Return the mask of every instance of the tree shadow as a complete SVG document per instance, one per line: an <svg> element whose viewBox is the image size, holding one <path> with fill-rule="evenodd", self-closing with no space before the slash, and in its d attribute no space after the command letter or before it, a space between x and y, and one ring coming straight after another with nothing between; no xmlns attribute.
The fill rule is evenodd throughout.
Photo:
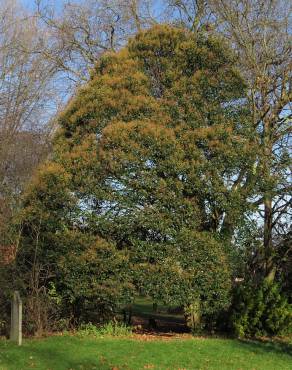
<svg viewBox="0 0 292 370"><path fill-rule="evenodd" d="M42 368L56 370L60 369L65 370L91 370L95 369L102 370L109 370L113 368L113 367L104 357L96 355L96 360L92 360L92 356L88 356L85 354L80 355L79 359L72 359L70 356L70 351L62 351L62 348L60 351L52 349L46 347L42 348L37 347L26 347L24 346L17 349L21 351L21 358L26 359L31 363L29 368L37 368L37 364L38 360L42 364ZM1 365L6 365L8 370L11 365L10 361L3 358L1 360Z"/></svg>
<svg viewBox="0 0 292 370"><path fill-rule="evenodd" d="M259 353L265 353L284 354L288 355L292 357L292 344L276 339L238 339L238 343L246 348L252 351Z"/></svg>

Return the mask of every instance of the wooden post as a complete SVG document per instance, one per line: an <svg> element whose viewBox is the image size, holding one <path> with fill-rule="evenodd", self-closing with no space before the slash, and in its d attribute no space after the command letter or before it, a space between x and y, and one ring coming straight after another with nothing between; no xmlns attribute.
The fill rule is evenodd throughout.
<svg viewBox="0 0 292 370"><path fill-rule="evenodd" d="M17 343L19 345L23 344L22 343L22 301L20 297L19 291L15 291L13 297L11 307L11 323L10 336L10 340Z"/></svg>

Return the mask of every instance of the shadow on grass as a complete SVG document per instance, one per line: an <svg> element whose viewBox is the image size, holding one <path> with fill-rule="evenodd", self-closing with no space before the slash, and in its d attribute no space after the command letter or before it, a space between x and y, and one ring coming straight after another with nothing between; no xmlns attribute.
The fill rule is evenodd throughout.
<svg viewBox="0 0 292 370"><path fill-rule="evenodd" d="M251 340L245 339L239 339L238 342L240 345L249 350L255 352L259 354L263 353L286 354L292 357L292 344L286 343L282 341L278 340L254 339L255 340L249 339Z"/></svg>
<svg viewBox="0 0 292 370"><path fill-rule="evenodd" d="M74 359L74 354L76 355L80 348L74 346L65 351L60 350L53 348L43 347L25 347L27 346L18 347L10 344L9 348L13 350L15 356L9 357L1 357L0 365L5 367L3 369L27 369L31 368L40 369L65 370L91 370L95 369L102 370L109 370L114 367L102 356L97 355L95 359L83 352L78 359ZM41 363L40 367L37 366Z"/></svg>

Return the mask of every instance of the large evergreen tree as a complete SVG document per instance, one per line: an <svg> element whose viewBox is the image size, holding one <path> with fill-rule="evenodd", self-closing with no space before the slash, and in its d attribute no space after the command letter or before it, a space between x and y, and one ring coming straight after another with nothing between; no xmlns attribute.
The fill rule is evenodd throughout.
<svg viewBox="0 0 292 370"><path fill-rule="evenodd" d="M24 210L22 244L18 260L25 254L27 260L37 257L51 266L50 273L43 281L43 285L53 284L63 299L84 309L93 301L100 307L113 300L113 295L126 297L133 288L154 298L186 306L195 301L203 314L212 315L228 304L231 273L229 261L230 239L226 232L226 213L233 224L239 219L246 206L245 201L248 192L252 193L252 189L245 189L244 195L237 191L236 177L244 166L246 174L251 170L256 148L250 135L244 83L234 66L234 58L220 39L167 26L159 26L138 34L121 52L104 54L98 62L88 83L79 90L59 119L59 128L55 138L53 156L39 174L39 178L27 193ZM27 245L32 245L33 231L36 227L40 236L37 248L27 249Z"/></svg>

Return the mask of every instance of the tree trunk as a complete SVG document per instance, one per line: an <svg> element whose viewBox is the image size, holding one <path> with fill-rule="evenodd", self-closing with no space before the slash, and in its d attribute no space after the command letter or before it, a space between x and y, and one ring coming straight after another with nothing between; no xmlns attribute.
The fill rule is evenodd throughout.
<svg viewBox="0 0 292 370"><path fill-rule="evenodd" d="M264 239L265 267L265 271L266 277L269 281L273 281L275 276L275 267L273 263L273 253L272 230L273 217L272 210L272 198L268 195L265 196L264 205Z"/></svg>
<svg viewBox="0 0 292 370"><path fill-rule="evenodd" d="M231 243L233 235L234 235L234 225L231 221L230 223L230 218L227 212L226 215L224 217L220 233L223 237L226 242Z"/></svg>
<svg viewBox="0 0 292 370"><path fill-rule="evenodd" d="M273 262L273 246L272 235L273 221L272 200L272 196L270 193L271 167L272 150L271 135L271 122L268 120L264 122L264 135L263 139L264 149L263 165L264 171L263 175L266 181L268 186L265 190L264 197L264 241L263 239L264 244L265 276L268 280L273 281L275 273Z"/></svg>

